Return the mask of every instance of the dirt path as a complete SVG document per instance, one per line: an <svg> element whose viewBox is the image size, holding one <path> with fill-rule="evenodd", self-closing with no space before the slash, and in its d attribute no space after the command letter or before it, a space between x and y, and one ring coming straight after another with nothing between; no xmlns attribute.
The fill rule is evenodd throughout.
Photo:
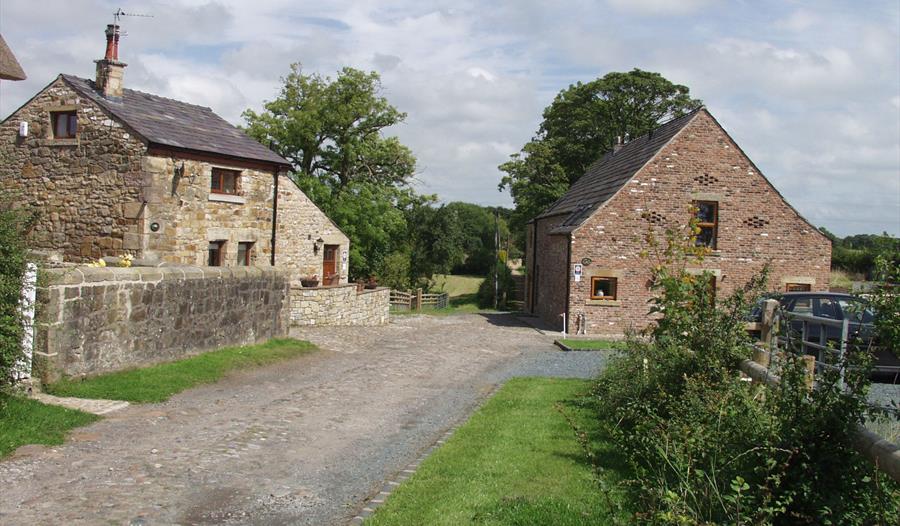
<svg viewBox="0 0 900 526"><path fill-rule="evenodd" d="M93 425L75 431L65 445L53 448L28 446L0 465L0 522L4 524L342 524L352 517L362 500L472 409L497 382L518 374L585 375L596 369L601 359L589 353L563 353L553 350L552 339L505 317L468 316L399 318L389 326L376 328L337 328L297 331L296 336L313 341L324 349L316 354L263 369L245 371L216 384L187 391L165 403L129 407Z"/></svg>

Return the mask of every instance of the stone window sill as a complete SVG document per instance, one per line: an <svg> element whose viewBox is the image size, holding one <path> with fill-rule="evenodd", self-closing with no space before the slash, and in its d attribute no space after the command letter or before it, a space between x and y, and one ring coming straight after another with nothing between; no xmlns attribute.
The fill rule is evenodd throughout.
<svg viewBox="0 0 900 526"><path fill-rule="evenodd" d="M229 194L224 194L210 193L208 199L209 201L220 202L224 202L236 204L246 204L246 198L242 196Z"/></svg>
<svg viewBox="0 0 900 526"><path fill-rule="evenodd" d="M585 305L590 306L618 307L622 306L622 300L593 300L589 299L585 301Z"/></svg>
<svg viewBox="0 0 900 526"><path fill-rule="evenodd" d="M43 139L38 142L42 146L79 146L79 140L76 136L76 138L54 139Z"/></svg>

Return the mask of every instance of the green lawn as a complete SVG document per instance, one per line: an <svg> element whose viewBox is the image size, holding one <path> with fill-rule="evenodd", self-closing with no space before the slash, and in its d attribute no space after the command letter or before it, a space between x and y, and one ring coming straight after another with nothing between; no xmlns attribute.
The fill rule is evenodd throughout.
<svg viewBox="0 0 900 526"><path fill-rule="evenodd" d="M411 478L399 486L382 507L366 521L366 525L406 525L417 524L440 525L476 524L491 525L584 525L607 524L627 517L627 512L621 509L622 491L617 484L623 477L621 460L606 440L599 436L598 419L587 396L592 382L581 380L538 378L512 379L441 447L423 462Z"/></svg>
<svg viewBox="0 0 900 526"><path fill-rule="evenodd" d="M278 361L291 358L314 351L316 347L308 342L291 339L273 339L263 344L225 348L176 361L142 368L111 373L83 379L65 380L46 386L46 391L54 395L84 398L124 400L137 403L160 402L177 393L200 384L215 382L232 370L269 364Z"/></svg>
<svg viewBox="0 0 900 526"><path fill-rule="evenodd" d="M605 340L599 339L560 339L559 342L568 347L574 350L615 350L624 348L624 342L620 341Z"/></svg>
<svg viewBox="0 0 900 526"><path fill-rule="evenodd" d="M485 278L481 276L447 275L434 275L435 285L435 289L446 292L452 297L467 295L474 295Z"/></svg>
<svg viewBox="0 0 900 526"><path fill-rule="evenodd" d="M31 399L16 396L0 395L0 459L22 445L31 444L57 445L63 443L67 432L73 428L95 422L100 417L87 413L55 406L46 405Z"/></svg>

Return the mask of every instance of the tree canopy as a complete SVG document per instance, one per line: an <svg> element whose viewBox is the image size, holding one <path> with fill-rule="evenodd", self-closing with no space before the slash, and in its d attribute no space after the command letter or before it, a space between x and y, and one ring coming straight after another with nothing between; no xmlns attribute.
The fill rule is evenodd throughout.
<svg viewBox="0 0 900 526"><path fill-rule="evenodd" d="M543 120L535 136L505 163L498 168L506 174L499 185L500 189L509 189L516 205L514 223L519 227L542 211L564 194L571 185L584 174L588 167L614 145L617 137L628 135L636 137L650 131L663 121L683 115L701 105L701 101L691 98L688 87L672 83L658 73L635 69L627 73L613 72L587 83L576 83L561 91L543 113Z"/></svg>

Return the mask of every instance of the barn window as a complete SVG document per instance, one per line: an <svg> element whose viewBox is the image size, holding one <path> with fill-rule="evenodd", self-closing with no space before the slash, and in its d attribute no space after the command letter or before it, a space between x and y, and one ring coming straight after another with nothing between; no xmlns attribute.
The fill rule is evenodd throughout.
<svg viewBox="0 0 900 526"><path fill-rule="evenodd" d="M591 278L591 300L617 300L617 278L613 277L599 277L595 276Z"/></svg>
<svg viewBox="0 0 900 526"><path fill-rule="evenodd" d="M807 283L785 283L785 292L811 292L811 284Z"/></svg>
<svg viewBox="0 0 900 526"><path fill-rule="evenodd" d="M238 171L213 168L212 171L210 191L214 193L236 195L239 193L239 173Z"/></svg>
<svg viewBox="0 0 900 526"><path fill-rule="evenodd" d="M715 250L717 246L718 214L718 203L714 201L695 201L694 204L696 211L695 215L700 232L696 235L696 246L705 246L711 249Z"/></svg>
<svg viewBox="0 0 900 526"><path fill-rule="evenodd" d="M61 111L51 112L52 135L54 139L71 139L76 137L77 129L77 111Z"/></svg>
<svg viewBox="0 0 900 526"><path fill-rule="evenodd" d="M226 241L222 240L210 241L208 247L208 266L222 266L223 262L224 249Z"/></svg>
<svg viewBox="0 0 900 526"><path fill-rule="evenodd" d="M239 242L238 246L237 257L237 262L238 266L251 266L251 261L252 251L254 244L253 242Z"/></svg>

